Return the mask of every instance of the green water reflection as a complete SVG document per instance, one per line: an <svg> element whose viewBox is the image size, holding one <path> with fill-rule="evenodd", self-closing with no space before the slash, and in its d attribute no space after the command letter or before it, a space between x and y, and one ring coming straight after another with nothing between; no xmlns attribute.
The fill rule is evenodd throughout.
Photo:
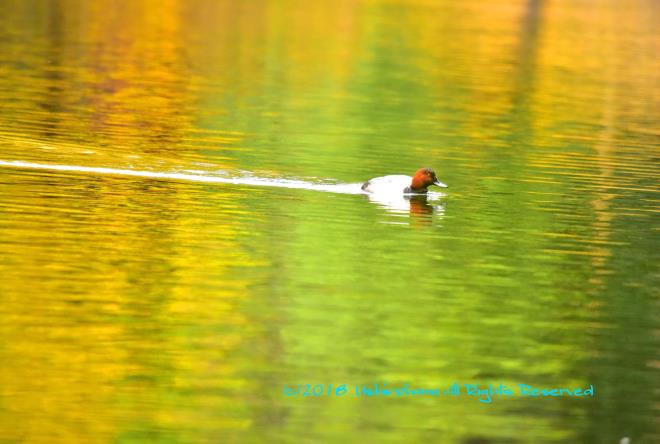
<svg viewBox="0 0 660 444"><path fill-rule="evenodd" d="M155 171L248 172L261 177L356 182L381 174L409 174L421 166L432 166L450 187L439 209L414 204L407 213L393 212L358 195L0 167L0 443L273 442L612 443L629 436L633 444L657 442L658 320L658 71L657 9L652 1L587 3L530 1L190 1L16 1L0 2L0 160ZM285 398L282 384L382 384L445 388L453 383L597 387L595 398L496 399L488 405L470 397L346 398Z"/></svg>

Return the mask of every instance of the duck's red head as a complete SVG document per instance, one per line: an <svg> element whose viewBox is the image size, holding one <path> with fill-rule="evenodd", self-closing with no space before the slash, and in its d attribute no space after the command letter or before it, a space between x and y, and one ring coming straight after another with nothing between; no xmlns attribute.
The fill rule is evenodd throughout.
<svg viewBox="0 0 660 444"><path fill-rule="evenodd" d="M420 168L415 174L412 181L411 188L413 191L422 192L426 192L427 187L433 185L444 187L448 186L438 180L434 171L430 168Z"/></svg>

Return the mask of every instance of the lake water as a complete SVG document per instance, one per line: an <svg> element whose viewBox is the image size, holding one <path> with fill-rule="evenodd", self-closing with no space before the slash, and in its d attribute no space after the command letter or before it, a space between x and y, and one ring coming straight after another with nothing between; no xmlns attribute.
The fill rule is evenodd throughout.
<svg viewBox="0 0 660 444"><path fill-rule="evenodd" d="M512 443L646 443L659 442L658 260L660 71L658 30L660 11L654 0L585 2L441 0L239 1L59 1L16 0L0 2L0 443ZM596 389L593 397L493 396L490 404L468 395L368 396L373 385L433 389L467 384ZM411 173L423 166L433 167L448 187L424 200L374 199L360 193L358 184L373 176ZM296 384L332 384L332 396L286 395ZM342 383L350 390L343 396L334 396Z"/></svg>

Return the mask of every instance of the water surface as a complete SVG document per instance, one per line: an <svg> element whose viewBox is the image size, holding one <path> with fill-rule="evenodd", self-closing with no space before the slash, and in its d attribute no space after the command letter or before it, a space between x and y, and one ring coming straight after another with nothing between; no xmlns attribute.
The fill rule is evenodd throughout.
<svg viewBox="0 0 660 444"><path fill-rule="evenodd" d="M633 444L658 442L658 318L658 130L659 106L658 9L654 2L437 1L239 2L149 0L133 1L2 1L0 11L0 443L281 442L613 443L628 436ZM284 397L282 385L304 383L447 387L454 383L597 387L594 398L496 399L488 404L466 396L387 398ZM449 188L430 200L378 201L356 192L356 183L384 174L411 174L419 167L432 166Z"/></svg>

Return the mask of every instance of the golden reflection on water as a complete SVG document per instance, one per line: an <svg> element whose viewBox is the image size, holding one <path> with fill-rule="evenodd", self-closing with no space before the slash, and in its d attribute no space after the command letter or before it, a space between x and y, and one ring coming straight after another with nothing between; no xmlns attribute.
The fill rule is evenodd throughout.
<svg viewBox="0 0 660 444"><path fill-rule="evenodd" d="M0 442L301 442L339 442L358 435L366 442L494 442L615 442L627 433L650 442L655 437L651 364L659 359L650 341L655 330L653 265L657 243L652 223L657 207L658 90L660 69L654 7L650 1L586 3L531 1L460 2L410 1L270 2L188 1L8 2L0 6L0 160L164 172L248 172L263 177L327 179L352 182L432 165L450 187L441 205L405 201L403 215L388 213L386 204L356 196L55 171L0 169ZM598 385L604 394L592 403L515 400L483 407L471 399L413 399L398 403L349 400L282 400L279 390L282 383L372 383L384 380L430 386L466 382Z"/></svg>
<svg viewBox="0 0 660 444"><path fill-rule="evenodd" d="M0 429L5 437L24 441L103 442L117 433L117 423L156 422L163 427L179 428L199 408L203 413L206 403L204 398L178 405L177 399L162 399L162 387L174 387L184 393L204 384L205 390L222 391L240 389L245 379L233 376L234 369L225 364L225 355L240 346L244 339L233 328L248 334L245 317L236 311L236 298L243 296L248 281L235 276L216 282L208 280L209 269L215 275L232 274L228 268L233 262L249 268L252 263L235 243L237 220L227 216L240 211L231 201L225 202L222 221L215 220L208 244L192 244L187 233L201 229L208 223L202 216L171 214L177 206L200 209L185 186L173 188L152 183L133 184L111 179L96 181L93 188L74 185L80 178L54 175L43 184L43 177L18 177L12 188L29 191L20 198L21 205L5 217L3 234L17 249L5 252L2 271L13 278L0 283L3 304L11 309L3 312L3 359L2 386L6 409ZM211 425L210 429L245 427L247 419L215 416L231 398L214 398L211 419L197 412L194 420L201 426ZM218 316L228 330L224 335L218 327ZM22 418L19 429L11 425L12 418ZM190 267L195 263L203 264L203 268ZM189 350L183 356L176 350Z"/></svg>

